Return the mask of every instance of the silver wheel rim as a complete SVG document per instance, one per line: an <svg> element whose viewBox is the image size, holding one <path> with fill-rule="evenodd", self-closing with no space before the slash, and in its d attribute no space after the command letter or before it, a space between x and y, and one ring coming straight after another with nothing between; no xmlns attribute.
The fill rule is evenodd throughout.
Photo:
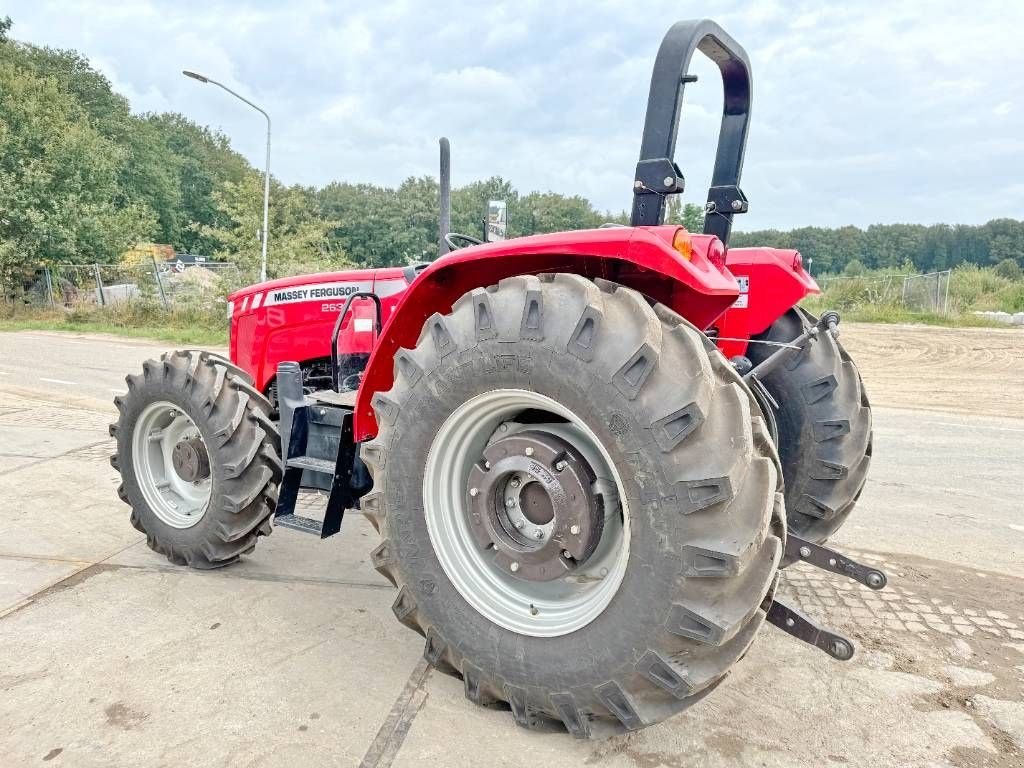
<svg viewBox="0 0 1024 768"><path fill-rule="evenodd" d="M167 401L159 401L148 405L137 419L133 435L132 461L137 484L148 506L161 521L174 528L187 529L199 523L208 508L212 490L212 477L195 482L190 482L179 476L172 463L172 453L177 443L184 439L202 437L195 423L180 407Z"/></svg>
<svg viewBox="0 0 1024 768"><path fill-rule="evenodd" d="M460 595L479 613L499 626L524 635L550 637L568 634L587 625L603 612L617 592L627 568L629 542L629 515L618 473L608 453L592 430L571 410L544 395L521 389L500 389L479 395L464 403L448 417L433 440L426 462L423 489L425 519L433 548L445 572ZM485 551L476 544L469 528L467 494L468 474L490 440L526 427L560 436L585 456L598 477L593 489L604 498L605 527L595 553L572 575L549 582L525 581L498 568ZM517 425L514 417L528 409L545 411L553 416L552 423Z"/></svg>

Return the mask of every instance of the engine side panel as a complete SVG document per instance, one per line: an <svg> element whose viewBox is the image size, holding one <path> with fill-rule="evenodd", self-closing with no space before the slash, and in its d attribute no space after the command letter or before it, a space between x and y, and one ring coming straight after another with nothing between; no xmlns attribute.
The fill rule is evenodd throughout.
<svg viewBox="0 0 1024 768"><path fill-rule="evenodd" d="M330 356L330 341L334 325L348 296L358 291L374 291L382 300L382 321L386 323L409 284L401 267L315 274L273 281L248 287L229 297L232 312L231 325L230 357L234 362L252 375L259 390L266 391L276 373L278 363L288 360L301 362ZM376 340L374 303L369 299L357 299L353 303L339 336L339 347L347 354L371 354Z"/></svg>
<svg viewBox="0 0 1024 768"><path fill-rule="evenodd" d="M802 256L795 250L760 247L730 249L726 256L726 265L739 284L741 293L736 302L719 319L716 324L722 339L717 345L727 358L745 354L749 338L763 332L782 315L806 296L820 293L820 289L814 279L803 267Z"/></svg>
<svg viewBox="0 0 1024 768"><path fill-rule="evenodd" d="M739 297L737 283L725 267L715 262L714 251L722 246L714 236L692 235L692 257L687 260L671 247L673 238L680 228L674 226L596 229L514 239L455 251L427 268L405 293L384 329L365 372L356 407L355 438L362 441L376 434L377 424L370 402L375 393L389 389L393 381L393 358L399 349L414 347L425 321L436 312L447 313L460 296L477 287L491 285L508 276L554 272L567 272L607 279L635 289L672 308L702 329L711 323Z"/></svg>

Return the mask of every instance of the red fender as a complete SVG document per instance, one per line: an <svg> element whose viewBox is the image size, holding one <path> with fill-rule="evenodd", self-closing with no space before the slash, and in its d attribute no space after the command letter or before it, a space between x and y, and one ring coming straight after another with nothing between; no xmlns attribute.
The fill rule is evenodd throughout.
<svg viewBox="0 0 1024 768"><path fill-rule="evenodd" d="M748 345L747 339L764 331L782 315L808 295L821 293L815 280L803 267L802 257L796 250L761 247L731 248L726 255L726 264L730 272L736 277L741 289L741 296L716 323L721 341L717 344L727 358L745 354Z"/></svg>
<svg viewBox="0 0 1024 768"><path fill-rule="evenodd" d="M393 358L400 348L413 348L427 319L435 313L447 313L461 296L475 288L491 285L509 276L555 272L575 273L591 278L603 278L632 288L674 309L698 327L705 328L739 297L739 286L724 265L723 248L719 239L709 235L690 235L692 254L688 260L671 246L680 227L670 226L616 227L533 236L457 250L427 267L404 294L385 326L365 370L356 405L354 431L357 442L375 436L378 426L370 403L375 393L388 390L393 385Z"/></svg>

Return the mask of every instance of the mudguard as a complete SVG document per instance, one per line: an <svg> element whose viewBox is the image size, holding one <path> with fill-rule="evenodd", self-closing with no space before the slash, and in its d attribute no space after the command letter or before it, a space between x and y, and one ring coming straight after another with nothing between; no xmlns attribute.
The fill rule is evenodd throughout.
<svg viewBox="0 0 1024 768"><path fill-rule="evenodd" d="M494 284L504 278L518 275L563 272L605 279L628 286L674 309L699 328L706 328L740 296L736 281L724 266L724 250L720 241L712 235L691 234L689 259L673 248L673 239L681 229L676 225L633 227L615 227L533 236L461 249L443 257L424 270L404 294L385 325L363 376L355 411L355 440L364 440L376 435L377 425L371 402L376 393L388 390L393 382L393 359L400 348L413 348L427 319L435 313L447 313L459 297L473 289Z"/></svg>
<svg viewBox="0 0 1024 768"><path fill-rule="evenodd" d="M718 346L727 358L745 354L750 338L765 331L781 316L806 296L821 292L815 280L803 267L802 257L797 250L762 247L730 248L725 258L727 267L736 278L741 292L739 298L716 322L720 339Z"/></svg>

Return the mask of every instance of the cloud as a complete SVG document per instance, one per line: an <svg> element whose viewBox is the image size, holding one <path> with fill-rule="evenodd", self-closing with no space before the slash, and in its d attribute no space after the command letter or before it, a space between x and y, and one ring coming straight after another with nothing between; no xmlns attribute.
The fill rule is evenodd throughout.
<svg viewBox="0 0 1024 768"><path fill-rule="evenodd" d="M707 12L705 5L654 0L638 14L634 2L460 2L271 0L142 0L131 2L8 0L16 38L80 51L107 75L136 111L177 111L227 132L237 149L261 166L263 147L262 118L226 94L181 77L181 69L196 69L220 80L265 107L274 119L273 171L286 183L323 184L334 179L396 184L409 174L436 174L436 137L450 136L456 184L500 173L524 192L535 189L586 195L601 209L628 209L653 59L662 35L674 20ZM754 108L742 185L751 201L751 213L736 223L741 229L895 221L977 221L1020 214L1024 113L1016 107L1024 96L1024 52L1015 37L1024 22L1024 5L985 1L972 4L935 0L925 13L914 0L804 2L752 2L717 19L750 52L754 73ZM716 68L699 56L691 69L701 78L687 90L676 160L687 176L687 200L701 203L711 174L722 91Z"/></svg>

